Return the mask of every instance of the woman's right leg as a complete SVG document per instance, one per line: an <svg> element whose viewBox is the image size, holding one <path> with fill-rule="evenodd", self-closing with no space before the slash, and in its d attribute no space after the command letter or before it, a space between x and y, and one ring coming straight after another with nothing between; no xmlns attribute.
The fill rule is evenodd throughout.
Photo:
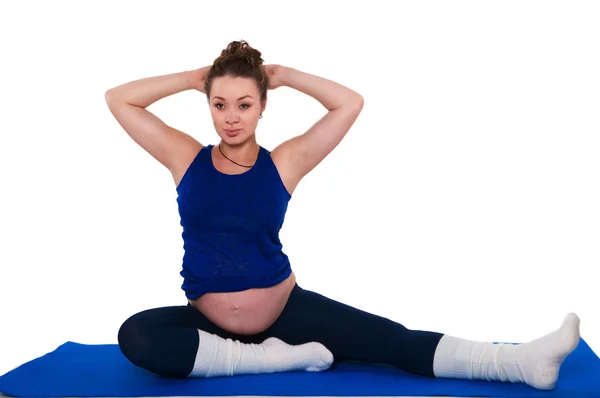
<svg viewBox="0 0 600 398"><path fill-rule="evenodd" d="M136 314L127 319L120 328L118 335L119 346L125 357L135 365L162 376L171 377L207 377L228 376L236 374L267 373L296 370L319 371L327 369L333 361L333 356L321 343L313 343L291 346L275 338L266 339L265 335L237 335L224 330L213 323L194 307L189 305L165 307L146 310Z"/></svg>
<svg viewBox="0 0 600 398"><path fill-rule="evenodd" d="M118 333L118 340L120 348L125 357L135 365L157 374L172 377L185 377L190 374L194 366L199 345L199 329L226 338L236 339L237 337L216 326L194 308L190 306L172 306L145 310L134 315L127 319L121 326Z"/></svg>

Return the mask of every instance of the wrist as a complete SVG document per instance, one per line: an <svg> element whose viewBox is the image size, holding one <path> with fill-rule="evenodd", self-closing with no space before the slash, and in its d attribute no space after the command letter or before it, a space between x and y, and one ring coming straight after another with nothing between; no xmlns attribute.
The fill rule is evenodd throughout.
<svg viewBox="0 0 600 398"><path fill-rule="evenodd" d="M283 66L282 69L279 74L279 81L282 86L290 86L292 81L294 72L296 71L294 68L290 67Z"/></svg>
<svg viewBox="0 0 600 398"><path fill-rule="evenodd" d="M205 82L205 77L211 66L204 66L206 67L199 68L188 72L188 83L191 89L194 89L203 93L206 93L204 88Z"/></svg>

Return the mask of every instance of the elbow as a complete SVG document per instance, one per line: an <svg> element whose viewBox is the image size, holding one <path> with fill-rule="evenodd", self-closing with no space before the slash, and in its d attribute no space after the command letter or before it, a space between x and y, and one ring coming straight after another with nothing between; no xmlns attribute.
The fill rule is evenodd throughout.
<svg viewBox="0 0 600 398"><path fill-rule="evenodd" d="M111 101L114 97L114 91L113 93L112 89L108 89L105 93L105 100L107 103Z"/></svg>
<svg viewBox="0 0 600 398"><path fill-rule="evenodd" d="M364 98L359 94L355 94L353 97L346 102L346 107L352 110L357 112L361 112L364 106Z"/></svg>
<svg viewBox="0 0 600 398"><path fill-rule="evenodd" d="M354 108L362 109L364 105L364 100L363 96L355 92L354 93L348 100L348 106L350 106Z"/></svg>
<svg viewBox="0 0 600 398"><path fill-rule="evenodd" d="M364 105L364 98L360 94L354 93L352 95L348 95L345 99L336 106L328 109L330 111L341 109L345 111L357 112L361 112Z"/></svg>
<svg viewBox="0 0 600 398"><path fill-rule="evenodd" d="M110 89L105 92L105 101L109 106L112 104L125 102L121 96L113 89Z"/></svg>
<svg viewBox="0 0 600 398"><path fill-rule="evenodd" d="M114 87L107 90L106 89L105 96L105 101L112 100L119 98L121 95L119 92L118 87Z"/></svg>
<svg viewBox="0 0 600 398"><path fill-rule="evenodd" d="M364 97L362 95L358 94L357 95L357 103L361 111L364 105Z"/></svg>

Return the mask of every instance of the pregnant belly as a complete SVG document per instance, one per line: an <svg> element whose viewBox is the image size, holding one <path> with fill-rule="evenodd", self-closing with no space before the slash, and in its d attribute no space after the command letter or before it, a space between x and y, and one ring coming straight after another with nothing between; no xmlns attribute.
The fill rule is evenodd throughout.
<svg viewBox="0 0 600 398"><path fill-rule="evenodd" d="M274 286L267 288L256 288L238 292L226 293L208 293L196 300L189 300L190 304L200 311L212 322L221 328L232 333L242 335L250 335L262 332L270 327L277 319L283 310L296 281L293 272L286 280Z"/></svg>

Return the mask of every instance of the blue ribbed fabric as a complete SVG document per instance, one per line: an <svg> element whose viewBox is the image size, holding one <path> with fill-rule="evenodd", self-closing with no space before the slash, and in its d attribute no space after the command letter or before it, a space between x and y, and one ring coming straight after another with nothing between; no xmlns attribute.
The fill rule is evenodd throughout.
<svg viewBox="0 0 600 398"><path fill-rule="evenodd" d="M194 300L208 292L233 292L253 288L270 287L286 279L292 273L288 257L283 251L279 235L291 196L286 189L270 156L270 152L261 146L257 160L253 167L242 174L232 175L220 172L214 166L211 153L214 145L206 145L200 151L187 170L177 187L177 201L181 221L184 252L181 275L184 279L182 286L187 298Z"/></svg>

